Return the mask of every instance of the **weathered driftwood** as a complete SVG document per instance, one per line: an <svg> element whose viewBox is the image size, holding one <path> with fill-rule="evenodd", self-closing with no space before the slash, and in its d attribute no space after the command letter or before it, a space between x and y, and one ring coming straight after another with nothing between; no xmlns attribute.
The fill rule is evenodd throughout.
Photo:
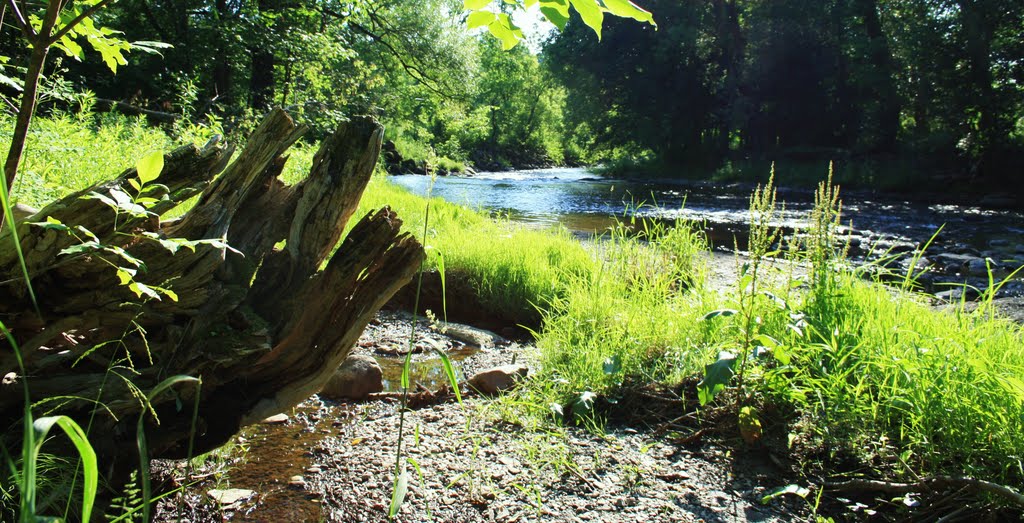
<svg viewBox="0 0 1024 523"><path fill-rule="evenodd" d="M19 223L20 242L39 308L38 314L31 302L8 230L0 234L0 318L12 331L24 355L28 382L38 414L56 410L91 424L91 438L99 455L109 463L134 454L135 425L145 406L139 398L169 376L182 374L201 378L198 421L192 421L193 386L181 386L155 399L148 423L149 450L153 456L184 457L195 426L195 453L219 446L245 425L290 408L319 389L347 354L374 313L411 278L424 256L420 244L399 230L401 221L387 208L363 216L334 251L370 177L381 147L382 127L369 117L342 123L316 154L309 177L289 187L277 179L286 162L285 152L304 132L280 109L268 115L230 166L231 149L213 141L202 148L183 147L165 155L165 166L156 182L167 199L153 206L149 218L119 214L91 194L134 193L128 182L138 174L131 168L117 178L61 199ZM142 283L172 289L179 299L141 299L119 282L114 265L125 265L116 256L99 253L61 254L62 250L81 242L65 232L33 225L48 218L87 228L105 245L117 245L146 264L135 278ZM0 372L7 376L0 388L0 421L8 428L20 421L23 398L20 373L11 348L3 341ZM189 240L223 239L234 251L217 244L201 244L172 253L142 233ZM161 222L155 217L198 193L197 204L179 220Z"/></svg>

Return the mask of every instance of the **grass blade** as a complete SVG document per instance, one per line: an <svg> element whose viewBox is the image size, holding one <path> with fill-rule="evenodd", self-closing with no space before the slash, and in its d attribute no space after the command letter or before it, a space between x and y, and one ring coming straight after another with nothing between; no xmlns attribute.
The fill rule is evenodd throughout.
<svg viewBox="0 0 1024 523"><path fill-rule="evenodd" d="M435 348L435 352L439 355L446 375L458 402L461 406L462 402L461 395L455 371L449 356L444 351Z"/></svg>
<svg viewBox="0 0 1024 523"><path fill-rule="evenodd" d="M176 375L167 378L155 387L147 394L145 410L140 415L137 424L137 442L139 455L140 479L143 490L143 521L151 521L152 488L149 475L148 449L145 434L144 425L146 410L151 410L152 400L164 391L179 383L195 383L197 388L196 394L199 395L198 388L201 384L201 379L183 375Z"/></svg>
<svg viewBox="0 0 1024 523"><path fill-rule="evenodd" d="M25 464L26 470L31 465L34 474L34 468L41 448L46 439L47 435L54 425L60 427L76 447L82 462L84 479L83 486L82 521L89 521L96 495L98 483L98 466L96 454L85 433L77 423L67 416L51 416L37 419L32 425L34 430L34 442L31 453L31 461ZM23 521L27 515L22 514ZM34 488L34 478L25 478L32 479Z"/></svg>
<svg viewBox="0 0 1024 523"><path fill-rule="evenodd" d="M20 242L8 191L5 183L0 184L0 203L3 209L3 216L0 222L0 228L6 221L12 239L29 296L37 315L41 316L25 261Z"/></svg>

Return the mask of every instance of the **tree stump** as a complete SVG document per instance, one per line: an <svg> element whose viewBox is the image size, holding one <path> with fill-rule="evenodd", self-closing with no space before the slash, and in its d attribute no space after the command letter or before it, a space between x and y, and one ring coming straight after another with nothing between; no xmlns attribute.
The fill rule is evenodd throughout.
<svg viewBox="0 0 1024 523"><path fill-rule="evenodd" d="M276 109L265 118L236 159L227 166L233 150L213 140L202 148L184 146L164 156L164 167L152 186L158 199L143 216L116 212L112 205L137 192L131 180L138 180L135 169L53 203L16 225L39 310L33 305L9 231L0 232L0 319L11 331L23 354L26 370L23 376L7 340L1 342L0 416L9 437L18 437L23 405L22 380L28 379L35 414L66 413L90 428L90 439L107 470L135 466L135 424L145 414L150 457L185 458L194 427L195 454L219 447L244 426L288 409L319 390L346 357L373 314L416 272L424 256L420 243L400 230L401 221L387 208L369 213L358 222L334 250L371 176L380 150L383 127L368 116L345 122L321 145L307 179L289 187L278 179L287 159L285 152L305 131L284 112ZM183 385L154 397L149 407L142 398L166 378L176 375L200 377L198 419L193 423L194 384ZM174 292L136 295L116 267L137 269L133 281ZM179 220L159 221L159 215L198 194L197 204ZM82 247L82 240L91 240L77 225L95 235L95 244ZM144 264L128 268L123 253ZM174 243L190 242L173 252Z"/></svg>

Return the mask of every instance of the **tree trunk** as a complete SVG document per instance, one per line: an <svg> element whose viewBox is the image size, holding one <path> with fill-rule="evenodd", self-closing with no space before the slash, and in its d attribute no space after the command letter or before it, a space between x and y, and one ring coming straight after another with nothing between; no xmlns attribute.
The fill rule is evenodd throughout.
<svg viewBox="0 0 1024 523"><path fill-rule="evenodd" d="M383 128L369 116L345 122L321 145L307 179L288 187L277 178L287 159L285 152L304 132L280 109L267 115L237 159L218 177L233 150L214 141L201 149L188 145L165 155L165 167L152 186L159 201L151 205L149 216L133 217L106 204L136 193L128 182L138 174L132 168L112 180L60 199L17 225L26 264L38 302L39 315L33 309L8 230L0 234L0 320L11 329L26 363L22 373L6 341L0 347L0 371L6 375L0 388L0 420L9 428L22 417L22 380L26 378L39 413L57 411L91 425L90 438L104 466L121 474L134 468L135 422L146 414L150 457L184 457L194 427L196 454L222 445L241 427L286 410L317 391L345 358L372 315L400 288L410 281L425 255L416 240L400 231L401 221L387 208L367 214L349 231L338 249L334 251L371 175L379 154ZM144 262L134 281L173 290L178 299L141 299L119 281L116 266L135 268L114 252L117 247ZM190 384L153 398L150 416L139 399L168 377L182 374L201 378L197 421L191 419L195 390ZM108 250L94 248L75 253L79 241L52 223L86 227ZM179 220L161 221L156 217L198 193L197 204ZM219 239L181 248L172 254L162 243ZM51 219L50 228L37 225Z"/></svg>
<svg viewBox="0 0 1024 523"><path fill-rule="evenodd" d="M895 150L900 126L900 104L894 78L894 64L888 39L883 30L877 0L858 0L857 7L866 32L868 48L868 58L873 70L873 80L869 88L878 105L876 112L877 139L873 145L876 152L891 152Z"/></svg>

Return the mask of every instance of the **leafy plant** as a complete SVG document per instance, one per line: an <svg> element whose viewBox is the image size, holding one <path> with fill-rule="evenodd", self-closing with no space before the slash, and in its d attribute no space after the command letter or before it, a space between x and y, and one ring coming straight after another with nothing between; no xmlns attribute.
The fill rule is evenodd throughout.
<svg viewBox="0 0 1024 523"><path fill-rule="evenodd" d="M115 36L116 32L106 28L96 26L91 17L114 0L95 0L71 3L60 0L47 0L43 13L24 12L17 2L8 2L14 22L18 26L31 49L16 123L4 169L7 189L11 187L17 174L26 141L28 129L36 108L39 83L47 56L52 47L56 47L73 57L80 59L83 51L76 39L82 36L99 53L111 71L116 73L117 65L126 63L123 53L132 47Z"/></svg>
<svg viewBox="0 0 1024 523"><path fill-rule="evenodd" d="M628 0L505 0L499 4L499 11L492 11L487 8L492 4L492 0L464 0L464 6L470 13L466 22L468 29L486 27L490 34L501 41L505 51L514 47L524 38L521 29L514 24L508 14L500 11L500 5L510 4L517 9L528 9L537 4L543 17L560 30L564 29L570 17L570 7L577 13L585 24L593 30L596 36L600 39L605 14L632 19L657 27L652 14Z"/></svg>
<svg viewBox="0 0 1024 523"><path fill-rule="evenodd" d="M422 289L423 269L422 265L417 278L417 286L413 309L413 317L411 322L409 343L403 364L400 382L402 390L402 398L400 407L399 430L397 441L396 456L392 495L388 511L388 517L392 519L396 517L400 510L408 490L408 485L410 478L405 466L406 461L410 462L419 472L419 465L411 458L403 460L402 448L404 435L405 415L407 408L410 384L410 372L414 348L420 295ZM462 401L457 377L453 366L447 354L438 347L434 347L434 351L440 359L452 390L460 406ZM424 223L423 236L425 249L429 247L425 244L430 216L430 191L436 178L436 173L431 173L431 185L428 189L427 200L424 209ZM445 280L444 273L444 259L439 252L438 261L440 265L442 285Z"/></svg>

